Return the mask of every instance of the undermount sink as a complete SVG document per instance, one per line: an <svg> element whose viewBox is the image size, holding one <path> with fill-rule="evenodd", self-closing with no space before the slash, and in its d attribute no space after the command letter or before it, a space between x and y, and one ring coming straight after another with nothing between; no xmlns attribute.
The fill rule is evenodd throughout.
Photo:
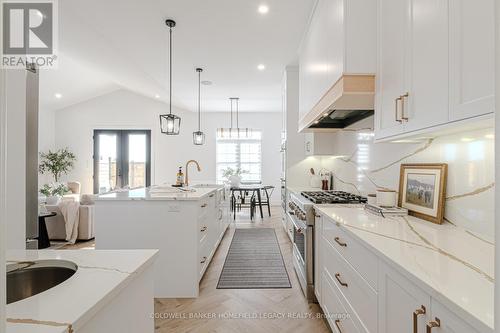
<svg viewBox="0 0 500 333"><path fill-rule="evenodd" d="M21 262L7 265L7 304L22 300L40 293L52 288L60 284L68 279L76 273L78 266L73 262L62 260L41 260L33 261Z"/></svg>

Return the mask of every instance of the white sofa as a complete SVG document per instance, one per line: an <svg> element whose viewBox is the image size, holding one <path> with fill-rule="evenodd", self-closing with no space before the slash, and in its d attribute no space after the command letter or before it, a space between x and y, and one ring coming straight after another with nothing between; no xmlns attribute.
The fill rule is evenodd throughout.
<svg viewBox="0 0 500 333"><path fill-rule="evenodd" d="M77 240L89 240L95 238L94 229L94 205L80 205L79 210L79 216L78 235ZM50 240L65 240L66 236L66 232L65 223L64 219L57 205L52 206L48 204L46 207L48 211L57 213L57 215L53 217L49 217L45 219L46 223L47 230Z"/></svg>
<svg viewBox="0 0 500 333"><path fill-rule="evenodd" d="M93 204L81 204L79 208L79 216L78 235L77 240L89 240L95 238L94 229L94 208ZM65 240L66 234L65 221L58 206L59 205L45 205L48 211L57 213L56 216L45 219L48 233L50 240ZM68 182L67 185L70 191L67 195L64 195L62 200L81 201L81 197L80 190L82 185L78 182Z"/></svg>

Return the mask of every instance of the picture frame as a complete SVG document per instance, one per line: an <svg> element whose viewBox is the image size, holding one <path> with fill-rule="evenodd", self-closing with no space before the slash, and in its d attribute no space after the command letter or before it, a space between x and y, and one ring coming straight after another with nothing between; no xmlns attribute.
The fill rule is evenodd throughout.
<svg viewBox="0 0 500 333"><path fill-rule="evenodd" d="M427 164L402 164L400 170L400 174L398 206L408 209L408 213L413 216L438 224L442 224L444 217L448 164L443 163L431 163Z"/></svg>

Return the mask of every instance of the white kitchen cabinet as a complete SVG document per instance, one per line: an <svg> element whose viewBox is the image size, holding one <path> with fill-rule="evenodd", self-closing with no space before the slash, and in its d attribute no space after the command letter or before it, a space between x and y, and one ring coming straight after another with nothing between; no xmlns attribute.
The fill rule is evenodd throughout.
<svg viewBox="0 0 500 333"><path fill-rule="evenodd" d="M299 52L300 84L300 109L299 114L301 119L314 107L331 87L345 74L375 74L376 66L376 1L370 0L318 0L312 14L309 26Z"/></svg>
<svg viewBox="0 0 500 333"><path fill-rule="evenodd" d="M433 333L478 333L478 331L473 328L464 321L442 305L438 302L432 299L431 304L431 315L430 321L440 324L439 328L432 328L431 331Z"/></svg>
<svg viewBox="0 0 500 333"><path fill-rule="evenodd" d="M376 140L394 140L419 134L430 134L449 127L451 123L488 114L494 112L494 41L493 0L483 0L476 2L461 0L456 1L444 0L379 0L378 5L378 54L375 123Z"/></svg>
<svg viewBox="0 0 500 333"><path fill-rule="evenodd" d="M410 45L408 64L407 89L403 89L401 93L403 95L401 109L406 132L413 131L442 124L448 121L449 98L448 77L448 0L410 0L409 37Z"/></svg>
<svg viewBox="0 0 500 333"><path fill-rule="evenodd" d="M377 139L396 135L405 132L412 131L444 123L448 121L448 0L380 0L379 5L379 55L377 76L376 113L376 124L375 131Z"/></svg>
<svg viewBox="0 0 500 333"><path fill-rule="evenodd" d="M415 324L417 325L417 333L424 333L426 324L430 318L429 314L431 301L430 296L424 292L396 271L386 265L380 265L379 278L379 298L378 302L379 314L379 332L391 333L412 332Z"/></svg>
<svg viewBox="0 0 500 333"><path fill-rule="evenodd" d="M405 89L407 72L405 64L405 60L408 56L407 51L407 42L408 38L407 31L408 22L407 15L409 4L409 0L379 0L378 21L378 29L379 33L378 44L378 64L376 78L376 90L375 131L377 138L396 135L402 133L404 129L403 121L401 120L400 97Z"/></svg>
<svg viewBox="0 0 500 333"><path fill-rule="evenodd" d="M415 275L405 273L404 268L391 262L380 252L375 251L360 238L349 232L350 228L343 225L330 217L330 213L324 213L318 208L315 223L315 293L319 303L325 314L331 316L328 321L333 332L408 333L427 333L427 325L431 325L439 322L440 327L429 327L431 333L489 333L493 331L481 322L471 320L463 310L450 308L455 304L437 300L431 295L440 294L420 282ZM338 313L349 314L348 318L339 318Z"/></svg>
<svg viewBox="0 0 500 333"><path fill-rule="evenodd" d="M304 138L304 151L306 156L328 155L329 156L341 155L336 137L337 133L319 133L305 133Z"/></svg>
<svg viewBox="0 0 500 333"><path fill-rule="evenodd" d="M314 279L319 283L315 283L314 287L315 295L319 303L321 303L321 285L319 282L321 274L321 270L323 266L321 246L322 230L323 229L322 225L323 217L317 214L315 215L314 238L315 239L314 246Z"/></svg>
<svg viewBox="0 0 500 333"><path fill-rule="evenodd" d="M494 0L454 0L449 2L450 10L450 99L451 106L450 111L450 120L454 121L487 114L494 112Z"/></svg>

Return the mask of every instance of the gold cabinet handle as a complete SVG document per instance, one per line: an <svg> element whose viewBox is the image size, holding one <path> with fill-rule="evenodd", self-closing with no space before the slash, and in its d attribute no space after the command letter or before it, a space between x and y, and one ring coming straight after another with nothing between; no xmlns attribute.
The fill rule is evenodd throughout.
<svg viewBox="0 0 500 333"><path fill-rule="evenodd" d="M343 247L347 247L347 244L346 243L341 241L339 237L335 237L334 239L336 243Z"/></svg>
<svg viewBox="0 0 500 333"><path fill-rule="evenodd" d="M206 202L205 204L202 204L201 207L202 208L208 207L207 206Z"/></svg>
<svg viewBox="0 0 500 333"><path fill-rule="evenodd" d="M201 232L205 232L207 229L207 227L205 226L201 228L200 231Z"/></svg>
<svg viewBox="0 0 500 333"><path fill-rule="evenodd" d="M222 220L223 218L223 213L222 209L219 209L219 215L218 220Z"/></svg>
<svg viewBox="0 0 500 333"><path fill-rule="evenodd" d="M202 264L204 264L206 262L207 258L205 255L200 262Z"/></svg>
<svg viewBox="0 0 500 333"><path fill-rule="evenodd" d="M433 328L442 326L441 325L440 323L440 319L436 317L435 320L428 323L426 329L426 333L431 333Z"/></svg>
<svg viewBox="0 0 500 333"><path fill-rule="evenodd" d="M209 195L210 198L214 197L214 194L213 193Z"/></svg>
<svg viewBox="0 0 500 333"><path fill-rule="evenodd" d="M421 305L421 307L413 312L413 333L418 333L418 316L421 315L426 314L426 309L424 305Z"/></svg>
<svg viewBox="0 0 500 333"><path fill-rule="evenodd" d="M401 119L405 121L407 121L410 119L406 116L405 115L405 98L407 98L409 97L409 93L408 92L403 95L400 96L401 102Z"/></svg>
<svg viewBox="0 0 500 333"><path fill-rule="evenodd" d="M341 277L340 273L336 273L335 276L335 277L341 286L346 287L348 287L348 284L344 282L340 279Z"/></svg>
<svg viewBox="0 0 500 333"><path fill-rule="evenodd" d="M343 331L340 325L340 320L336 319L338 320L334 320L336 321L334 322L336 327L337 327L337 330L341 333L343 333Z"/></svg>
<svg viewBox="0 0 500 333"><path fill-rule="evenodd" d="M401 96L395 99L395 121L401 123L403 122L402 119L399 118L398 109L398 102L402 100Z"/></svg>

